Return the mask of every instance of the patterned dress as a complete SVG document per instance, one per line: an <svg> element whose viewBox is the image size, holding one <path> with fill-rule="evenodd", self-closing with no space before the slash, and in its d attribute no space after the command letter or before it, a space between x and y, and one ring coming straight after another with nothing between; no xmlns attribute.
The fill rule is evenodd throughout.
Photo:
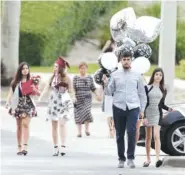
<svg viewBox="0 0 185 175"><path fill-rule="evenodd" d="M63 119L67 121L72 117L74 112L74 108L72 100L68 92L68 84L64 82L60 82L56 81L55 76L54 78L51 87L52 89L49 100L48 109L47 114L48 112L47 119L48 120L50 120L57 121L61 119Z"/></svg>
<svg viewBox="0 0 185 175"><path fill-rule="evenodd" d="M149 93L148 92L149 104L146 109L145 112L146 117L148 121L148 126L157 126L159 123L160 117L159 104L163 96L163 95L159 87L155 86L153 86L153 87ZM148 89L150 88L149 86Z"/></svg>
<svg viewBox="0 0 185 175"><path fill-rule="evenodd" d="M33 102L33 101L29 95L22 95L21 86L21 84L24 84L22 83L20 83L17 88L12 88L12 89L14 93L15 96L15 93L19 94L18 95L18 102L17 107L13 110L11 107L9 110L9 114L14 116L16 118L23 118L27 116L30 117L36 117L37 115L36 108ZM17 91L19 92L15 92L16 91Z"/></svg>
<svg viewBox="0 0 185 175"><path fill-rule="evenodd" d="M75 95L77 100L75 103L74 113L75 115L75 120L76 124L83 124L87 121L88 122L93 122L93 118L91 112L92 100L92 96L91 91L93 91L93 93L96 89L95 84L94 86L93 78L90 76L85 77L75 76L73 80L73 86L75 91Z"/></svg>

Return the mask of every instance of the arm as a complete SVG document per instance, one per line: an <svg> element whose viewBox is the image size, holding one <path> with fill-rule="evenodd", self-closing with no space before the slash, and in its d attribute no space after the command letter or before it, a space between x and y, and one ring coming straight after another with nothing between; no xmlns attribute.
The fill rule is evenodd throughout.
<svg viewBox="0 0 185 175"><path fill-rule="evenodd" d="M106 90L107 94L108 95L113 96L113 95L116 90L116 86L114 77L112 76L113 77L109 78L109 81L108 79L106 83L105 83L107 87L107 92Z"/></svg>
<svg viewBox="0 0 185 175"><path fill-rule="evenodd" d="M161 100L161 108L167 111L172 111L172 108L169 108L169 107L165 105L165 100L167 92L165 89L165 93L164 96Z"/></svg>
<svg viewBox="0 0 185 175"><path fill-rule="evenodd" d="M48 91L50 87L49 83L47 83L44 89L40 95L39 99L38 100L38 101L42 101L41 100L45 94L47 91L48 93Z"/></svg>
<svg viewBox="0 0 185 175"><path fill-rule="evenodd" d="M147 99L145 90L143 82L141 75L139 78L138 85L138 93L140 100L141 111L143 114L147 103Z"/></svg>
<svg viewBox="0 0 185 175"><path fill-rule="evenodd" d="M109 46L110 48L111 41L109 39L104 46L102 50L103 53Z"/></svg>

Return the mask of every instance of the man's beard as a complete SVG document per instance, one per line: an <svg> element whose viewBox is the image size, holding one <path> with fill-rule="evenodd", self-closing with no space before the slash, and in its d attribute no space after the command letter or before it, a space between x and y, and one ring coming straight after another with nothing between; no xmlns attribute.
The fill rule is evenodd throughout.
<svg viewBox="0 0 185 175"><path fill-rule="evenodd" d="M129 65L127 66L123 66L122 65L123 69L127 70L131 68Z"/></svg>

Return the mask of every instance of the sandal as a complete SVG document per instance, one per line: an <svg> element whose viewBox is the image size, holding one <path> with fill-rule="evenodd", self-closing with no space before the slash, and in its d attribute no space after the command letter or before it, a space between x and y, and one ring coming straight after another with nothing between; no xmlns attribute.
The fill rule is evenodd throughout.
<svg viewBox="0 0 185 175"><path fill-rule="evenodd" d="M59 155L59 151L58 146L54 146L55 151L53 155L54 156L58 156Z"/></svg>
<svg viewBox="0 0 185 175"><path fill-rule="evenodd" d="M147 162L144 162L143 167L149 167L149 166L151 162L151 161Z"/></svg>
<svg viewBox="0 0 185 175"><path fill-rule="evenodd" d="M61 148L62 148L61 151L61 156L64 156L66 153L66 146L62 145Z"/></svg>
<svg viewBox="0 0 185 175"><path fill-rule="evenodd" d="M161 166L163 162L160 160L159 159L156 163L156 166L157 168Z"/></svg>
<svg viewBox="0 0 185 175"><path fill-rule="evenodd" d="M22 153L25 157L28 153L28 152L25 148L22 152ZM29 145L25 144L23 145L26 147Z"/></svg>
<svg viewBox="0 0 185 175"><path fill-rule="evenodd" d="M18 155L22 155L22 151L18 151L17 154ZM18 144L18 148L21 148L23 146L19 145Z"/></svg>

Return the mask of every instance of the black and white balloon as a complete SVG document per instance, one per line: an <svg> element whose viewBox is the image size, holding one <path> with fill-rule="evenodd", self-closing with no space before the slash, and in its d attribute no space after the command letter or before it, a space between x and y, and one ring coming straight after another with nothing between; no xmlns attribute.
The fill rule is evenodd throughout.
<svg viewBox="0 0 185 175"><path fill-rule="evenodd" d="M103 85L103 79L102 81L103 75L103 74L107 73L105 71L105 69L101 68L97 70L94 74L94 78L95 82L99 85Z"/></svg>
<svg viewBox="0 0 185 175"><path fill-rule="evenodd" d="M116 55L118 58L119 60L126 52L129 53L127 52L131 53L131 56L135 55L134 54L134 49L133 51L134 48L133 47L129 45L123 45L125 44L121 45L120 47L116 47L115 51L114 51Z"/></svg>
<svg viewBox="0 0 185 175"><path fill-rule="evenodd" d="M139 44L135 47L134 48L134 58L141 57L150 58L152 55L152 51L151 47L147 44L141 43L143 44Z"/></svg>

